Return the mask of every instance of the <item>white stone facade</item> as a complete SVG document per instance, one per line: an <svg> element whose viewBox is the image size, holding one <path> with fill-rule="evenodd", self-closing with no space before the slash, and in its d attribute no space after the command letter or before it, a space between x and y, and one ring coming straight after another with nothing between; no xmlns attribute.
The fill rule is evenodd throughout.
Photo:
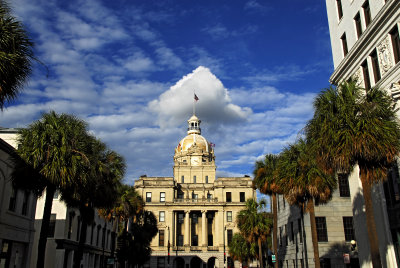
<svg viewBox="0 0 400 268"><path fill-rule="evenodd" d="M28 267L33 245L34 231L34 219L36 204L36 197L32 193L19 189L15 189L12 185L10 177L13 166L9 158L10 154L14 151L13 143L10 144L0 138L0 267L5 267L24 268ZM12 131L6 135L12 135L16 131ZM7 131L1 129L2 135Z"/></svg>

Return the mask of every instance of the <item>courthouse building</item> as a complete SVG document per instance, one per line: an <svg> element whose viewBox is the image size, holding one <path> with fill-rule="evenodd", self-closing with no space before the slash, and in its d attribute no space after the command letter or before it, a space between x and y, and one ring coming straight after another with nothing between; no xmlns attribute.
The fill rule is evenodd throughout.
<svg viewBox="0 0 400 268"><path fill-rule="evenodd" d="M201 135L200 121L194 114L188 121L188 129L187 136L180 141L175 150L173 172L173 177L152 177L142 176L135 183L135 187L145 201L145 208L155 214L158 220L159 234L151 241L152 255L146 267L225 267L232 262L228 255L228 246L234 233L238 232L236 224L236 217L239 211L245 208L245 201L250 198L255 198L255 192L252 187L252 181L250 177L222 177L216 178L216 170L214 150L212 144ZM168 248L170 248L170 257L168 257ZM226 252L226 263L224 263L224 256Z"/></svg>

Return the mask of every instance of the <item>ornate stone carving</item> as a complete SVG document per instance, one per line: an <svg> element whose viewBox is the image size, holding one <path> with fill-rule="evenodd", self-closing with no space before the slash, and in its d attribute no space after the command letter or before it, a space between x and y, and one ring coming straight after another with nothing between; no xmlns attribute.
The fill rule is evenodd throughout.
<svg viewBox="0 0 400 268"><path fill-rule="evenodd" d="M393 83L390 88L391 95L394 101L397 102L400 98L400 83Z"/></svg>
<svg viewBox="0 0 400 268"><path fill-rule="evenodd" d="M377 49L378 51L379 65L382 75L383 75L394 65L393 62L390 45L390 37L389 35L378 45Z"/></svg>
<svg viewBox="0 0 400 268"><path fill-rule="evenodd" d="M364 85L364 81L362 72L361 67L358 67L357 71L353 74L352 78L356 81L357 81L357 85L359 86L363 86Z"/></svg>

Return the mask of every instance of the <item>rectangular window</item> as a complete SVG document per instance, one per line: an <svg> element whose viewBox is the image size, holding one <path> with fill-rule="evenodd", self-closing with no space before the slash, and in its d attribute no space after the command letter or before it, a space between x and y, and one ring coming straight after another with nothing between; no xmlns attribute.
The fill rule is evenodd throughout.
<svg viewBox="0 0 400 268"><path fill-rule="evenodd" d="M15 212L16 207L17 195L17 190L13 187L11 191L11 195L9 201L9 206L8 210L11 211Z"/></svg>
<svg viewBox="0 0 400 268"><path fill-rule="evenodd" d="M152 197L152 193L151 192L147 192L146 195L146 202L151 202Z"/></svg>
<svg viewBox="0 0 400 268"><path fill-rule="evenodd" d="M342 174L338 174L338 179L339 189L340 197L350 197L350 191L348 179L349 174L344 174L340 173Z"/></svg>
<svg viewBox="0 0 400 268"><path fill-rule="evenodd" d="M157 257L157 268L165 268L165 257Z"/></svg>
<svg viewBox="0 0 400 268"><path fill-rule="evenodd" d="M240 192L240 202L245 202L245 192Z"/></svg>
<svg viewBox="0 0 400 268"><path fill-rule="evenodd" d="M357 38L361 38L360 37L362 33L362 31L361 20L360 13L358 12L356 16L355 15L354 19L356 30Z"/></svg>
<svg viewBox="0 0 400 268"><path fill-rule="evenodd" d="M21 214L26 216L28 213L28 205L30 194L30 192L28 191L24 191L23 201Z"/></svg>
<svg viewBox="0 0 400 268"><path fill-rule="evenodd" d="M160 192L160 202L165 202L165 192Z"/></svg>
<svg viewBox="0 0 400 268"><path fill-rule="evenodd" d="M232 222L232 211L227 211L227 222Z"/></svg>
<svg viewBox="0 0 400 268"><path fill-rule="evenodd" d="M303 241L302 242L303 238L303 234L301 224L301 219L298 219L298 226L299 238L299 242L302 243Z"/></svg>
<svg viewBox="0 0 400 268"><path fill-rule="evenodd" d="M163 248L164 244L164 230L159 230L159 246L162 246Z"/></svg>
<svg viewBox="0 0 400 268"><path fill-rule="evenodd" d="M369 3L369 1L368 0L366 1L365 2L362 7L364 12L365 22L365 24L367 28L371 21L371 13Z"/></svg>
<svg viewBox="0 0 400 268"><path fill-rule="evenodd" d="M193 176L193 183L196 183L196 176Z"/></svg>
<svg viewBox="0 0 400 268"><path fill-rule="evenodd" d="M98 224L97 229L96 244L97 247L99 244L100 232L101 226L99 225Z"/></svg>
<svg viewBox="0 0 400 268"><path fill-rule="evenodd" d="M285 226L285 245L288 245L288 227L286 223Z"/></svg>
<svg viewBox="0 0 400 268"><path fill-rule="evenodd" d="M56 224L56 214L51 214L50 217L49 227L47 237L54 237Z"/></svg>
<svg viewBox="0 0 400 268"><path fill-rule="evenodd" d="M226 192L226 202L232 202L231 192Z"/></svg>
<svg viewBox="0 0 400 268"><path fill-rule="evenodd" d="M340 39L341 39L343 53L344 57L347 55L348 51L347 40L345 32L341 37Z"/></svg>
<svg viewBox="0 0 400 268"><path fill-rule="evenodd" d="M381 78L380 70L379 66L379 62L378 59L377 52L375 49L370 55L373 69L374 81L376 84Z"/></svg>
<svg viewBox="0 0 400 268"><path fill-rule="evenodd" d="M293 222L290 223L291 231L291 241L294 242L294 226Z"/></svg>
<svg viewBox="0 0 400 268"><path fill-rule="evenodd" d="M159 214L159 222L165 222L165 211L160 211Z"/></svg>
<svg viewBox="0 0 400 268"><path fill-rule="evenodd" d="M81 222L81 218L79 215L77 218L78 223L77 225L76 240L77 241L79 241L80 236Z"/></svg>
<svg viewBox="0 0 400 268"><path fill-rule="evenodd" d="M192 237L191 241L192 239L192 244L190 245L194 246L198 246L198 235L194 234L193 233Z"/></svg>
<svg viewBox="0 0 400 268"><path fill-rule="evenodd" d="M208 193L207 195L207 199L209 202L212 198L212 194Z"/></svg>
<svg viewBox="0 0 400 268"><path fill-rule="evenodd" d="M232 241L233 235L233 230L228 229L227 232L227 243L229 247Z"/></svg>
<svg viewBox="0 0 400 268"><path fill-rule="evenodd" d="M338 15L339 21L343 16L343 12L341 0L336 0L337 9L338 13Z"/></svg>
<svg viewBox="0 0 400 268"><path fill-rule="evenodd" d="M284 196L282 196L283 204L283 208L285 208L286 204L285 205L285 200Z"/></svg>
<svg viewBox="0 0 400 268"><path fill-rule="evenodd" d="M326 218L324 217L315 217L317 233L317 238L318 242L328 242L327 228L326 225Z"/></svg>
<svg viewBox="0 0 400 268"><path fill-rule="evenodd" d="M181 183L184 183L184 176L181 176Z"/></svg>
<svg viewBox="0 0 400 268"><path fill-rule="evenodd" d="M275 196L277 197L277 203L278 211L280 211L280 196L279 195Z"/></svg>
<svg viewBox="0 0 400 268"><path fill-rule="evenodd" d="M398 28L396 25L393 30L390 32L393 49L394 55L395 63L398 63L400 60L400 41Z"/></svg>
<svg viewBox="0 0 400 268"><path fill-rule="evenodd" d="M282 246L282 227L279 227L279 245Z"/></svg>
<svg viewBox="0 0 400 268"><path fill-rule="evenodd" d="M178 245L176 246L183 246L184 244L184 236L182 235L178 235L178 240L177 238Z"/></svg>
<svg viewBox="0 0 400 268"><path fill-rule="evenodd" d="M205 177L205 183L209 183L207 174Z"/></svg>
<svg viewBox="0 0 400 268"><path fill-rule="evenodd" d="M355 235L353 221L353 217L343 217L343 225L344 229L345 239L347 241L355 240Z"/></svg>
<svg viewBox="0 0 400 268"><path fill-rule="evenodd" d="M365 60L362 65L361 64L364 80L365 89L367 90L371 88L371 82L370 82L368 66L367 60Z"/></svg>

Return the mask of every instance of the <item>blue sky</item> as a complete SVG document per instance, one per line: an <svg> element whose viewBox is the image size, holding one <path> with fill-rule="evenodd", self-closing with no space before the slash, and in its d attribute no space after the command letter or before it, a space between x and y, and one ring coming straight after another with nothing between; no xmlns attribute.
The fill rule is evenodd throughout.
<svg viewBox="0 0 400 268"><path fill-rule="evenodd" d="M16 101L7 105L0 117L1 127L25 127L49 110L74 114L87 121L93 133L126 158L128 168L125 180L131 184L139 175L158 176L172 176L174 148L186 134L186 121L191 115L194 89L199 99L195 112L202 121L202 135L215 144L218 176L240 176L252 173L254 162L267 153L278 153L286 145L294 140L312 114L312 98L322 89L329 86L329 77L333 70L328 28L324 1L316 0L249 0L177 1L123 0L106 1L94 0L12 0L10 4L15 15L24 23L34 42L36 55L49 69L34 63L34 72Z"/></svg>

